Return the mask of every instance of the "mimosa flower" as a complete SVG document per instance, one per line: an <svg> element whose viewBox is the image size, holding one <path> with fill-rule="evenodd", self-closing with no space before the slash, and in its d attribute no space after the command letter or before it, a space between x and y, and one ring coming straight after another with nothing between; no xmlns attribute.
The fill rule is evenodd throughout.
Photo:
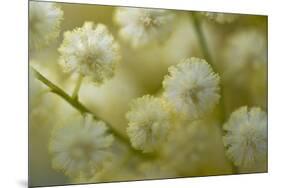
<svg viewBox="0 0 281 188"><path fill-rule="evenodd" d="M170 126L170 116L169 111L161 99L146 95L142 97L137 99L133 102L131 106L131 110L127 114L127 118L129 121L129 127L127 128L127 132L130 138L132 144L136 149L140 149L144 152L150 152L154 151L161 146L161 145L165 140L167 136Z"/></svg>
<svg viewBox="0 0 281 188"><path fill-rule="evenodd" d="M248 108L245 106L238 109L232 113L228 121L224 124L224 128L226 132L226 134L223 139L225 145L227 149L227 154L229 158L233 161L236 166L242 169L253 169L257 168L261 166L267 162L267 114L258 107Z"/></svg>
<svg viewBox="0 0 281 188"><path fill-rule="evenodd" d="M256 68L262 67L267 64L267 42L265 36L260 31L253 29L245 29L247 30L242 30L233 34L227 41L227 45L225 49L225 58L226 66L230 69L239 70L244 69L248 66L252 67L254 69L258 69Z"/></svg>
<svg viewBox="0 0 281 188"><path fill-rule="evenodd" d="M173 29L172 24L174 21L174 15L170 11L166 10L149 9L141 8L120 8L116 11L115 20L120 27L119 33L122 38L130 43L134 47L140 47L145 45L151 42L157 41L161 41L169 36Z"/></svg>
<svg viewBox="0 0 281 188"><path fill-rule="evenodd" d="M83 27L75 29L72 31L68 31L64 33L64 39L62 44L59 49L61 56L59 63L60 63L66 72L75 72L84 76L90 77L92 81L98 84L102 83L104 80L112 78L114 74L115 67L120 58L119 53L119 45L115 41L113 37L109 32L106 26L102 24L95 25L91 22L85 22Z"/></svg>
<svg viewBox="0 0 281 188"><path fill-rule="evenodd" d="M57 7L55 3L30 1L29 4L29 42L30 48L33 50L41 47L46 45L57 37L59 33L60 25L63 15L63 13L60 8Z"/></svg>
<svg viewBox="0 0 281 188"><path fill-rule="evenodd" d="M83 120L74 121L69 124L65 126L54 130L51 140L49 148L53 158L52 164L55 169L61 170L70 176L84 176L88 177L96 173L97 170L102 167L104 161L108 160L110 155L109 149L112 144L113 140L113 136L106 133L107 128L104 122L94 120L91 115L87 115Z"/></svg>
<svg viewBox="0 0 281 188"><path fill-rule="evenodd" d="M211 67L205 60L197 58L191 58L185 60L179 64L170 68L169 69L169 75L165 78L163 82L164 92L164 97L175 107L176 111L182 114L189 119L196 119L200 117L204 114L211 111L214 107L219 101L220 97L219 90L219 82L220 80L218 75L214 73Z"/></svg>

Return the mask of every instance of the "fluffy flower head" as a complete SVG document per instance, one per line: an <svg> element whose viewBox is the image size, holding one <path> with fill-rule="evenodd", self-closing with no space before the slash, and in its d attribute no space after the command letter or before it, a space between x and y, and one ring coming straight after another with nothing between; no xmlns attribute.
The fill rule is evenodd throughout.
<svg viewBox="0 0 281 188"><path fill-rule="evenodd" d="M149 9L139 8L119 8L116 12L115 19L117 23L121 28L119 33L122 38L127 41L134 47L138 47L143 46L151 42L158 41L168 37L172 30L173 29L172 24L174 19L174 15L170 11L164 10Z"/></svg>
<svg viewBox="0 0 281 188"><path fill-rule="evenodd" d="M168 109L162 100L162 99L146 95L133 101L131 106L131 110L127 114L127 118L129 122L129 127L127 128L127 132L130 138L132 144L136 149L140 149L144 152L151 152L156 150L165 140L167 136L170 125L170 115Z"/></svg>
<svg viewBox="0 0 281 188"><path fill-rule="evenodd" d="M233 161L235 165L242 169L250 170L259 168L265 164L267 160L267 117L266 113L259 108L255 107L249 109L245 106L238 109L232 113L228 121L224 124L224 128L226 132L226 134L223 139L225 145L227 149L227 154L229 158Z"/></svg>
<svg viewBox="0 0 281 188"><path fill-rule="evenodd" d="M59 50L61 57L59 62L62 66L66 72L75 72L80 74L84 76L90 77L92 81L98 84L103 82L106 79L113 77L116 63L119 61L119 46L114 40L113 36L109 32L106 26L102 24L95 25L91 22L85 22L83 27L72 30L74 31L69 31L65 32L63 42Z"/></svg>
<svg viewBox="0 0 281 188"><path fill-rule="evenodd" d="M215 105L219 102L220 95L219 94L219 76L213 72L211 67L205 60L197 58L191 58L185 60L179 64L170 68L169 69L169 75L163 80L164 94L165 98L175 107L176 111L182 114L189 119L195 119L199 117L213 109Z"/></svg>
<svg viewBox="0 0 281 188"><path fill-rule="evenodd" d="M60 24L63 16L63 12L54 4L56 3L30 1L29 4L29 31L30 35L29 40L30 48L32 49L36 49L41 47L47 44L58 36Z"/></svg>
<svg viewBox="0 0 281 188"><path fill-rule="evenodd" d="M67 175L72 176L85 176L87 177L93 175L101 167L103 163L110 155L108 150L111 145L113 141L113 136L106 133L107 128L104 122L94 120L91 115L87 115L84 120L75 121L63 127L54 130L50 144L49 149L53 156L53 168L64 171Z"/></svg>

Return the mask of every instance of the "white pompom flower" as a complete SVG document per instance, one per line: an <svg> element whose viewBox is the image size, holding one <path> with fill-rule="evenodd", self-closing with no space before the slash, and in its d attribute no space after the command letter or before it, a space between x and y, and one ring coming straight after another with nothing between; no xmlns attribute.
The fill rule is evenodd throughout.
<svg viewBox="0 0 281 188"><path fill-rule="evenodd" d="M104 162L110 158L110 147L113 141L113 136L107 133L107 128L104 122L94 120L91 115L86 115L84 119L80 119L62 127L55 129L53 132L50 143L49 148L50 151L53 156L52 164L54 168L63 171L67 175L73 177L88 177L93 175L102 167Z"/></svg>
<svg viewBox="0 0 281 188"><path fill-rule="evenodd" d="M166 140L170 126L170 115L169 110L162 99L154 97L147 95L133 101L131 106L131 110L128 112L126 116L129 122L129 127L126 129L133 147L140 150L144 152L152 152L160 148L161 144Z"/></svg>
<svg viewBox="0 0 281 188"><path fill-rule="evenodd" d="M114 39L114 38L109 32L106 26L102 24L97 24L95 25L91 22L85 22L81 28L77 28L72 31L68 31L64 33L64 39L62 44L59 49L61 56L59 61L60 65L64 68L65 72L74 72L87 77L91 78L92 81L97 84L101 84L104 80L109 79L113 77L116 65L120 58L119 51L119 47L118 43Z"/></svg>
<svg viewBox="0 0 281 188"><path fill-rule="evenodd" d="M209 12L202 12L202 15L206 16L207 18L216 22L220 24L232 23L233 22L240 16L236 14L227 13L223 13Z"/></svg>
<svg viewBox="0 0 281 188"><path fill-rule="evenodd" d="M234 163L239 169L244 170L258 170L266 166L267 160L267 114L258 107L248 108L245 106L234 111L231 115L229 119L224 125L223 127L227 134L223 138L224 144L227 150L226 151L227 155Z"/></svg>
<svg viewBox="0 0 281 188"><path fill-rule="evenodd" d="M121 27L119 33L122 38L131 44L134 48L141 47L153 42L157 41L161 41L169 36L173 29L172 25L174 21L175 16L171 12L167 10L148 9L142 8L118 8L115 15L115 19L116 23Z"/></svg>
<svg viewBox="0 0 281 188"><path fill-rule="evenodd" d="M46 2L42 2L30 1L29 4L29 41L30 49L34 50L46 45L51 41L55 39L58 35L59 34L60 24L63 17L63 13L61 9L54 3Z"/></svg>
<svg viewBox="0 0 281 188"><path fill-rule="evenodd" d="M184 115L188 119L195 119L199 118L203 115L211 111L219 101L220 97L219 90L219 84L220 80L218 74L214 73L211 66L203 59L195 58L190 58L183 61L177 65L169 68L169 75L164 78L163 84L164 92L164 96L167 100L170 103L174 106L176 111L180 114Z"/></svg>

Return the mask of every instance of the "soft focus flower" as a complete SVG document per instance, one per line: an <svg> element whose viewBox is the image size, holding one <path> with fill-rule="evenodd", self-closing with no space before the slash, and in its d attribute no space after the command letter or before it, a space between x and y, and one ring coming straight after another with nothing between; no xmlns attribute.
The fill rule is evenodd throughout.
<svg viewBox="0 0 281 188"><path fill-rule="evenodd" d="M174 21L174 15L170 11L166 10L149 9L139 8L119 8L116 12L115 19L116 23L121 27L119 33L122 38L126 40L134 47L143 46L151 42L158 41L167 38L170 33L171 33L173 29L172 25Z"/></svg>
<svg viewBox="0 0 281 188"><path fill-rule="evenodd" d="M127 114L127 118L129 122L129 127L127 128L127 132L130 138L131 142L134 147L143 151L144 152L150 152L154 151L161 146L161 145L165 140L167 136L170 126L170 115L168 110L166 106L163 101L159 98L155 98L151 96L146 95L133 101L131 106L131 110Z"/></svg>
<svg viewBox="0 0 281 188"><path fill-rule="evenodd" d="M236 32L232 35L229 38L226 43L225 54L225 62L229 68L229 69L233 69L237 70L246 69L247 67L251 67L253 69L257 69L262 66L266 65L267 61L267 43L265 35L259 31L254 29L245 29L247 30L242 30L238 32Z"/></svg>
<svg viewBox="0 0 281 188"><path fill-rule="evenodd" d="M213 109L215 105L219 102L220 95L219 94L219 76L213 72L211 67L205 60L197 58L189 58L177 65L169 68L169 75L165 78L163 82L164 92L164 97L175 107L176 111L183 114L189 119L195 119L199 117Z"/></svg>
<svg viewBox="0 0 281 188"><path fill-rule="evenodd" d="M248 108L245 106L238 109L232 113L228 121L224 124L224 128L226 132L226 134L223 139L225 147L227 148L226 152L228 157L233 161L235 165L242 169L250 170L251 169L255 169L266 164L267 160L267 114L258 107Z"/></svg>
<svg viewBox="0 0 281 188"><path fill-rule="evenodd" d="M108 150L111 145L113 141L113 136L106 133L107 128L104 122L94 120L91 115L86 115L84 119L71 122L70 124L60 128L54 130L51 140L49 149L53 156L53 167L56 169L61 170L70 176L85 176L87 177L94 174L103 164L109 157L110 153Z"/></svg>
<svg viewBox="0 0 281 188"><path fill-rule="evenodd" d="M44 2L30 1L29 4L29 34L30 32L29 40L29 44L31 49L34 49L39 48L47 44L52 40L53 40L58 36L59 32L60 23L62 19L63 15L63 12L54 4L56 3Z"/></svg>
<svg viewBox="0 0 281 188"><path fill-rule="evenodd" d="M237 31L230 35L226 42L222 55L223 66L222 76L225 83L224 84L226 89L225 91L231 94L239 89L241 95L238 95L236 100L232 98L228 101L235 101L236 104L231 105L236 109L237 105L237 101L245 100L247 99L248 101L238 103L240 107L240 105L249 104L255 106L260 106L266 109L267 103L267 42L266 35L257 29L250 28ZM228 97L232 95L225 95ZM231 106L231 112L233 109Z"/></svg>
<svg viewBox="0 0 281 188"><path fill-rule="evenodd" d="M59 51L61 53L61 57L59 62L62 66L66 72L75 72L81 74L81 75L90 77L92 81L98 84L103 82L106 79L113 77L116 63L119 61L119 46L114 40L113 36L109 32L106 26L102 24L95 25L91 22L85 22L83 27L75 29L72 31L68 31L64 33L64 39Z"/></svg>
<svg viewBox="0 0 281 188"><path fill-rule="evenodd" d="M216 22L221 24L230 23L236 20L239 16L235 14L228 13L224 13L208 12L202 12L202 14L208 18L208 19L213 20Z"/></svg>

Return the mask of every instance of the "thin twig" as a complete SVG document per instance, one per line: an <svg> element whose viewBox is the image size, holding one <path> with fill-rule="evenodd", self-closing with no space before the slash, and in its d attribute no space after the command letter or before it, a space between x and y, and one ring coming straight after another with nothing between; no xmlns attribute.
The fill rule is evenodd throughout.
<svg viewBox="0 0 281 188"><path fill-rule="evenodd" d="M81 87L84 76L80 74L79 73L78 79L72 94L72 98L76 100L78 100L78 96L80 88Z"/></svg>
<svg viewBox="0 0 281 188"><path fill-rule="evenodd" d="M58 86L53 83L45 77L42 74L32 67L31 68L32 72L33 70L33 75L40 81L50 88L50 92L51 92L56 94L62 98L77 110L83 115L86 113L88 113L92 114L93 118L104 121L107 125L111 133L120 141L125 144L132 154L134 154L142 158L143 159L149 159L157 157L158 156L152 153L143 153L140 151L135 149L131 146L130 142L127 137L124 136L115 129L112 125L107 122L103 120L92 112L79 101L77 97L74 98L69 95L63 90Z"/></svg>
<svg viewBox="0 0 281 188"><path fill-rule="evenodd" d="M94 114L81 103L77 100L78 99L73 98L65 92L59 87L53 83L45 77L39 72L36 69L32 68L31 68L33 72L35 77L40 81L50 88L50 92L52 92L58 95L64 99L65 100L82 114L88 113L92 114L95 119L101 119ZM119 133L108 123L107 123L110 128L114 134L121 138L123 140L128 140L125 138Z"/></svg>

